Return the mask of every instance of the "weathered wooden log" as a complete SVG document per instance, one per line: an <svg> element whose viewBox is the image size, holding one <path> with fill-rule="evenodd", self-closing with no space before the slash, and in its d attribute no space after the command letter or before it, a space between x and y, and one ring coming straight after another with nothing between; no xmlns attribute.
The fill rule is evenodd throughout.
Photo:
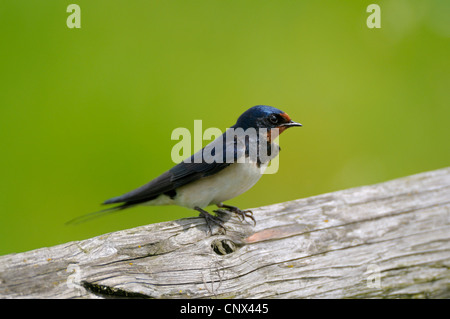
<svg viewBox="0 0 450 319"><path fill-rule="evenodd" d="M138 227L108 234L85 240L0 257L0 298L107 298L111 297L176 298L399 298L407 297L432 298L450 298L450 167L374 185L354 188L254 209L257 224L241 222L234 215L225 222L226 234L208 235L203 218L190 218Z"/></svg>

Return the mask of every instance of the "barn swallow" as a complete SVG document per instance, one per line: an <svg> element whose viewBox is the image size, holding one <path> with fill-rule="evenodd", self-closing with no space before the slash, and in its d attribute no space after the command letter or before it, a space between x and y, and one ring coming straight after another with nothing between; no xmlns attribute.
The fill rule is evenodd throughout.
<svg viewBox="0 0 450 319"><path fill-rule="evenodd" d="M196 210L204 217L210 232L212 225L216 225L225 230L222 219L207 212L204 208L210 205L215 205L219 208L213 212L220 214L231 212L236 214L243 220L247 217L256 222L250 210L244 210L222 203L247 191L259 180L270 161L278 155L280 147L272 140L288 128L302 125L294 121L284 112L276 108L264 105L257 105L244 112L238 119L235 125L226 130L224 134L210 143L201 150L186 159L148 183L123 195L106 200L102 204L120 204L120 205L72 219L69 223L78 223L103 214L122 210L139 205L155 206L160 205L176 205ZM253 135L248 132L258 132Z"/></svg>

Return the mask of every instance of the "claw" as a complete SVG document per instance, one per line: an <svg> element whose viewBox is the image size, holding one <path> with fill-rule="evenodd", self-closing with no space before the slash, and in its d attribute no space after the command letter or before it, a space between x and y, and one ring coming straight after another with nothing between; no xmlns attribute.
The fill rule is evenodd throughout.
<svg viewBox="0 0 450 319"><path fill-rule="evenodd" d="M204 210L198 207L195 207L194 209L200 212L200 216L204 217L206 224L209 230L209 234L212 235L212 226L215 225L221 229L222 229L223 233L226 233L226 229L224 225L223 227L223 221L220 217L211 215L211 214Z"/></svg>
<svg viewBox="0 0 450 319"><path fill-rule="evenodd" d="M254 224L255 227L256 225L256 221L254 217L253 216L253 212L250 210L240 210L238 207L222 204L218 205L216 205L220 208L224 208L228 210L230 212L235 213L239 217L241 221L244 221L246 217L252 220ZM220 209L216 211L222 212L224 211Z"/></svg>

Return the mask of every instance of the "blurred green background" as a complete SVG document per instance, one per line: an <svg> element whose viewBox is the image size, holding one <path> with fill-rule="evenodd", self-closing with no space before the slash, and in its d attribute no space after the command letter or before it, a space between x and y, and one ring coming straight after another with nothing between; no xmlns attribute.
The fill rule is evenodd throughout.
<svg viewBox="0 0 450 319"><path fill-rule="evenodd" d="M280 171L274 175L265 175L254 188L229 203L245 209L383 181L450 165L449 129L450 109L450 0L397 0L377 1L381 8L381 29L369 29L366 24L368 5L375 1L251 1L247 0L159 1L80 0L75 2L81 7L81 29L69 29L66 25L68 1L5 1L0 4L0 173L0 254L24 251L86 238L121 229L197 215L194 211L176 207L140 207L75 226L64 226L65 222L79 215L98 210L102 201L142 185L171 167L172 129L179 127L193 128L194 119L203 119L203 128L217 127L223 130L232 125L242 112L253 105L268 104L283 110L305 127L290 130L281 137Z"/></svg>

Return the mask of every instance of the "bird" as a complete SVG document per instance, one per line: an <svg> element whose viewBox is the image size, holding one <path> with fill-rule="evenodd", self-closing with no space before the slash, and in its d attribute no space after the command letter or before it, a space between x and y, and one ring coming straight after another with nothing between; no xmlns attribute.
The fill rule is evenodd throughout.
<svg viewBox="0 0 450 319"><path fill-rule="evenodd" d="M219 214L234 213L243 221L248 217L257 225L251 210L242 210L235 206L224 204L224 202L244 193L255 185L263 174L270 161L279 154L280 148L273 140L287 128L303 126L293 121L288 114L274 107L265 105L257 105L248 109L239 116L235 124L229 128L220 136L200 150L144 185L122 195L105 200L102 205L118 204L116 206L77 217L67 223L76 224L98 216L126 209L140 205L156 206L163 205L176 205L195 210L204 218L210 233L215 225L226 231ZM204 209L211 205L216 205L218 209L213 211L215 216Z"/></svg>

